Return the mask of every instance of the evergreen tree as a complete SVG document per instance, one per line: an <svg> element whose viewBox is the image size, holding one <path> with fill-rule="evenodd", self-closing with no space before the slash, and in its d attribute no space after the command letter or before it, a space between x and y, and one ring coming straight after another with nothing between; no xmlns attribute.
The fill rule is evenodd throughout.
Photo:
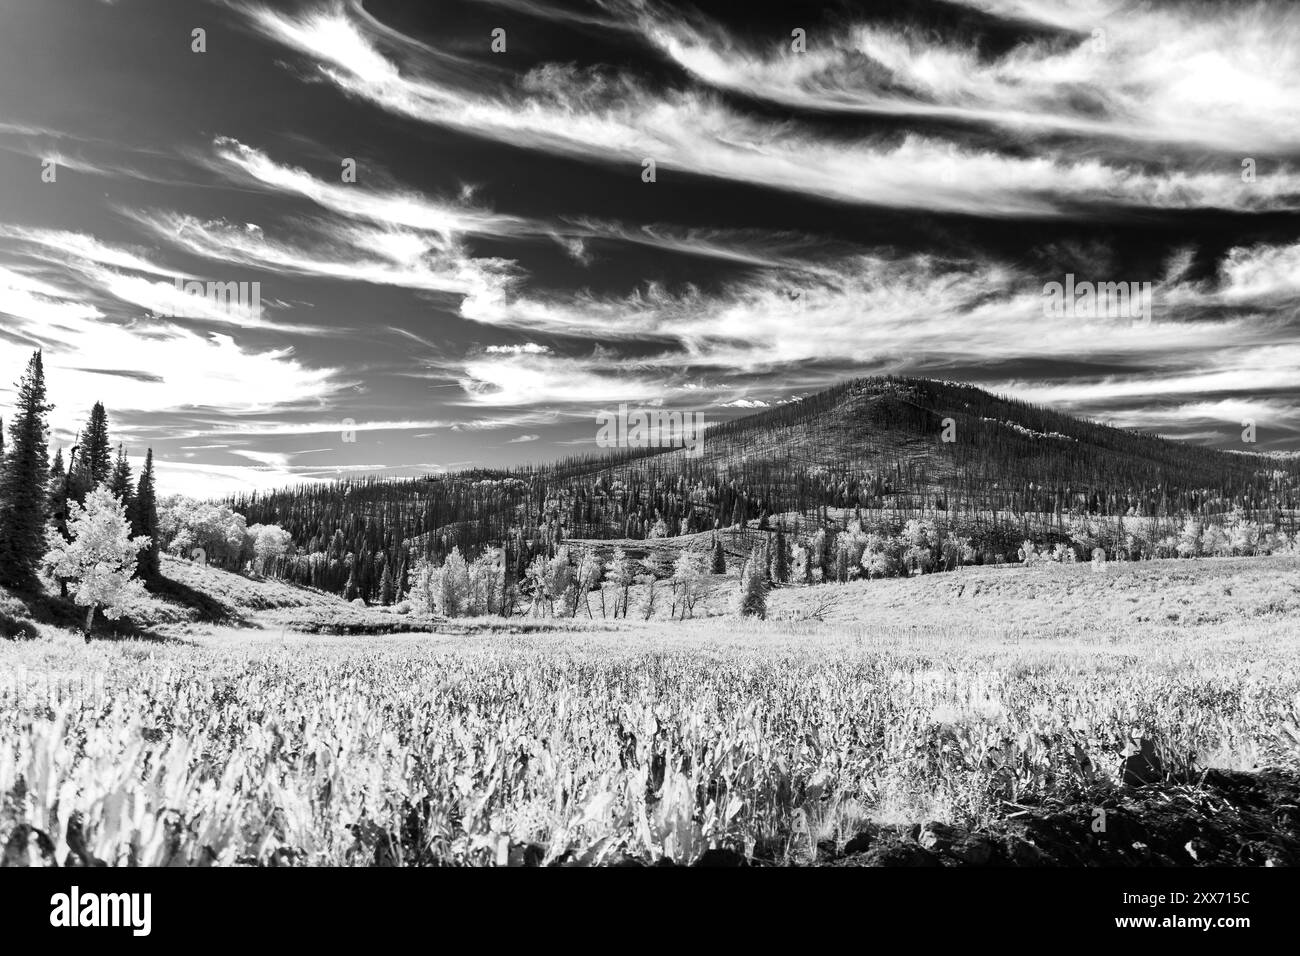
<svg viewBox="0 0 1300 956"><path fill-rule="evenodd" d="M70 500L79 503L83 502L86 496L93 487L90 483L90 475L84 463L84 446L82 442L80 433L78 433L70 450L65 479L63 496L65 500L62 507L66 512L67 506L66 501Z"/></svg>
<svg viewBox="0 0 1300 956"><path fill-rule="evenodd" d="M783 528L778 526L774 543L775 553L773 563L773 576L776 584L785 584L789 582L790 574L786 544Z"/></svg>
<svg viewBox="0 0 1300 956"><path fill-rule="evenodd" d="M123 446L119 444L117 456L114 466L108 481L109 488L113 495L119 499L130 513L134 497L133 493L131 470L125 454Z"/></svg>
<svg viewBox="0 0 1300 956"><path fill-rule="evenodd" d="M16 589L31 590L38 585L37 571L45 551L44 525L48 511L47 484L49 467L46 417L52 406L47 405L42 354L38 350L31 359L17 389L14 415L9 425L10 447L0 472L0 583Z"/></svg>
<svg viewBox="0 0 1300 956"><path fill-rule="evenodd" d="M66 540L69 536L68 528L70 476L64 466L61 448L56 451L56 455L49 472L48 488L49 516L56 530ZM67 598L69 579L56 575L60 588L61 597Z"/></svg>
<svg viewBox="0 0 1300 956"><path fill-rule="evenodd" d="M61 506L61 500L65 490L66 480L66 473L61 448L59 448L49 469L47 485L49 496L49 502L50 516L58 522L58 516ZM64 516L66 520L66 506L63 505ZM65 530L61 525L60 530Z"/></svg>
<svg viewBox="0 0 1300 956"><path fill-rule="evenodd" d="M399 603L405 599L407 592L407 554L404 547L395 577L395 587L394 600Z"/></svg>
<svg viewBox="0 0 1300 956"><path fill-rule="evenodd" d="M760 549L755 549L747 561L741 577L742 596L740 610L741 616L755 616L761 619L766 617L767 582L764 567L764 557Z"/></svg>
<svg viewBox="0 0 1300 956"><path fill-rule="evenodd" d="M710 573L715 574L726 574L726 566L725 555L721 539L715 535L714 542Z"/></svg>
<svg viewBox="0 0 1300 956"><path fill-rule="evenodd" d="M109 480L112 466L111 453L108 432L108 422L106 412L102 403L96 402L92 409L86 426L82 434L81 455L78 460L79 484L84 490L78 500L81 500L86 492Z"/></svg>
<svg viewBox="0 0 1300 956"><path fill-rule="evenodd" d="M734 527L744 527L745 523L745 510L742 504L742 500L737 498L734 506L731 523Z"/></svg>
<svg viewBox="0 0 1300 956"><path fill-rule="evenodd" d="M380 589L380 601L382 605L387 606L394 604L395 592L395 586L394 579L390 565L386 562L384 566Z"/></svg>
<svg viewBox="0 0 1300 956"><path fill-rule="evenodd" d="M148 449L144 466L139 479L135 495L135 505L131 519L133 536L148 535L151 543L139 553L138 574L146 583L156 580L160 575L160 554L159 527L156 498L152 449Z"/></svg>

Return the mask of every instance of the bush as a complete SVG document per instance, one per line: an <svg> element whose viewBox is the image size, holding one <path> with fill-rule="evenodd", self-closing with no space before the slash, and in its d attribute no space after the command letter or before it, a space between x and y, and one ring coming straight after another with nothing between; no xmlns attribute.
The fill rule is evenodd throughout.
<svg viewBox="0 0 1300 956"><path fill-rule="evenodd" d="M39 632L34 623L27 619L11 612L4 607L0 607L0 638L9 639L33 639L39 637Z"/></svg>

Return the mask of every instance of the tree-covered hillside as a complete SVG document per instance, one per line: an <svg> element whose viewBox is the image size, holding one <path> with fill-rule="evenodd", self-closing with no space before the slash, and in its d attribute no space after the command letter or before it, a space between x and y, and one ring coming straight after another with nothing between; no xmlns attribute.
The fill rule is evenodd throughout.
<svg viewBox="0 0 1300 956"><path fill-rule="evenodd" d="M296 553L281 560L278 572L301 583L378 599L386 572L400 582L420 557L437 564L454 548L471 557L487 547L504 547L508 571L517 578L535 554L551 554L560 540L664 537L756 522L766 528L769 516L800 516L806 528L824 526L832 533L862 514L970 516L1008 528L997 540L1015 538L1027 515L1128 515L1148 517L1200 516L1210 520L1234 512L1293 520L1300 503L1300 461L1219 451L1101 425L957 384L902 377L853 380L819 394L708 429L702 452L633 450L570 458L554 464L493 471L476 470L412 480L367 480L308 485L236 499L231 504L252 523L280 525L291 534Z"/></svg>

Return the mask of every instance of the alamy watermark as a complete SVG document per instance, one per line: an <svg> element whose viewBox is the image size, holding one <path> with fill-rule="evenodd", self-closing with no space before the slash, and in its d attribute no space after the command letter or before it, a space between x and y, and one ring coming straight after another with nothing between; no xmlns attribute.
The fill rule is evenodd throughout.
<svg viewBox="0 0 1300 956"><path fill-rule="evenodd" d="M56 893L50 898L51 911L49 921L51 926L58 928L97 927L118 927L131 929L134 936L142 938L151 934L151 894L147 892L120 893L81 891L78 885L72 885L68 893Z"/></svg>
<svg viewBox="0 0 1300 956"><path fill-rule="evenodd" d="M214 309L231 314L239 313L254 319L261 319L261 285L259 281L226 282L194 280L175 276L175 290L182 295L207 301ZM183 318L188 316L171 316Z"/></svg>
<svg viewBox="0 0 1300 956"><path fill-rule="evenodd" d="M683 448L690 459L703 454L705 422L703 412L687 412L637 409L630 412L626 403L621 403L617 412L601 411L596 413L597 432L596 445L603 448Z"/></svg>
<svg viewBox="0 0 1300 956"><path fill-rule="evenodd" d="M1067 273L1064 283L1053 281L1045 283L1042 290L1044 314L1046 318L1116 318L1133 320L1134 324L1144 326L1150 323L1152 316L1152 282L1106 282L1076 281L1074 273Z"/></svg>

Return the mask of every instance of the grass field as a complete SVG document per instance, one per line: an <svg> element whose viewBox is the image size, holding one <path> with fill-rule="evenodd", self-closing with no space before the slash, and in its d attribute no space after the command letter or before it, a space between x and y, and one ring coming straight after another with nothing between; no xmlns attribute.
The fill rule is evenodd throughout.
<svg viewBox="0 0 1300 956"><path fill-rule="evenodd" d="M770 621L590 622L513 634L485 624L457 633L343 637L197 624L182 641L92 641L47 626L38 640L1 643L0 839L11 851L118 863L496 863L697 860L709 847L776 862L809 862L842 851L865 827L933 822L980 829L1042 804L1104 802L1123 791L1124 748L1139 734L1154 750L1162 783L1194 791L1201 770L1300 767L1300 667L1296 580L1259 561L1155 562L1095 574L1086 566L1027 571L979 569L915 579L779 591ZM830 592L840 600L817 621L805 612Z"/></svg>

